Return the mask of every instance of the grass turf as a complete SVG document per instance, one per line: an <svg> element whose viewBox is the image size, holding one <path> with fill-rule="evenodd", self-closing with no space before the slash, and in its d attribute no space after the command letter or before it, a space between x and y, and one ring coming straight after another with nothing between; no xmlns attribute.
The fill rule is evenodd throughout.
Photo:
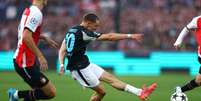
<svg viewBox="0 0 201 101"><path fill-rule="evenodd" d="M148 85L154 82L158 82L158 87L154 93L150 97L149 101L169 101L170 96L173 92L176 85L180 85L185 84L185 83L193 78L187 75L181 74L162 74L164 75L154 77L150 76L125 76L117 77L120 79L128 83L137 86L135 87L140 87L144 84L148 84ZM68 75L63 76L59 76L57 73L53 72L49 72L45 73L49 78L55 85L57 89L57 94L55 98L49 101L89 101L89 99L92 93L93 93L92 90L88 89L84 89L75 81ZM25 90L30 88L29 87L15 72L0 72L0 101L8 101L7 92L7 88L8 90L11 86L12 87ZM124 92L118 91L115 89L106 84L104 84L107 93L103 101L140 101L137 97L130 94ZM189 101L200 101L201 97L200 88L197 88L192 91L187 93L187 95L189 99Z"/></svg>

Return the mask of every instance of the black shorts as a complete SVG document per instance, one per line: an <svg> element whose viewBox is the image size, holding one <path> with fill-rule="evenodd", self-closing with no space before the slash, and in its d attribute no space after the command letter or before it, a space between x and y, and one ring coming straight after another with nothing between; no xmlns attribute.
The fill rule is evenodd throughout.
<svg viewBox="0 0 201 101"><path fill-rule="evenodd" d="M15 58L13 61L16 72L21 76L26 83L30 85L33 89L36 88L40 88L46 85L49 81L49 80L41 71L40 73L40 69L38 65L34 64L33 66L24 68L20 67L19 66L15 61Z"/></svg>
<svg viewBox="0 0 201 101"><path fill-rule="evenodd" d="M200 64L200 67L199 72L201 75L201 59L198 55L198 60Z"/></svg>

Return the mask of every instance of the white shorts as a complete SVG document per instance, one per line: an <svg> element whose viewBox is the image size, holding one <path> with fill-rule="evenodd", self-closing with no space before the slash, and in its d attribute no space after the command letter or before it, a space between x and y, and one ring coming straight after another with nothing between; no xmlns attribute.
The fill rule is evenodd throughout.
<svg viewBox="0 0 201 101"><path fill-rule="evenodd" d="M78 70L75 70L71 71L71 74L73 78L79 82L82 86L87 87L93 88L94 87L98 86L100 83L99 79L104 71L101 67L97 66L96 64L90 63L89 66L86 67L86 68Z"/></svg>

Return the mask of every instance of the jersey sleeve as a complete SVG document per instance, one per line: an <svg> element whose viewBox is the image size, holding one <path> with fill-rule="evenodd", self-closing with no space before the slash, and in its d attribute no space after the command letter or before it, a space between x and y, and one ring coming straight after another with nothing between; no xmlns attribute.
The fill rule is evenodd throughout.
<svg viewBox="0 0 201 101"><path fill-rule="evenodd" d="M40 26L40 25L42 22L42 15L41 14L36 12L32 12L32 14L31 12L27 19L25 26L27 28L33 32L35 32L38 26Z"/></svg>
<svg viewBox="0 0 201 101"><path fill-rule="evenodd" d="M88 41L89 41L92 40L90 41L95 40L102 35L102 33L94 32L88 32L82 31L83 36L83 40Z"/></svg>
<svg viewBox="0 0 201 101"><path fill-rule="evenodd" d="M189 31L185 26L180 33L175 43L174 42L174 46L176 46L180 45L183 41L184 37L189 33Z"/></svg>
<svg viewBox="0 0 201 101"><path fill-rule="evenodd" d="M194 29L198 28L198 19L201 18L201 16L200 16L193 18L191 22L186 26L188 29Z"/></svg>
<svg viewBox="0 0 201 101"><path fill-rule="evenodd" d="M199 28L199 22L201 21L199 21L201 17L201 16L200 16L193 18L191 22L185 27L183 28L178 37L175 43L174 44L175 46L180 45L183 41L184 37L190 32L188 31Z"/></svg>
<svg viewBox="0 0 201 101"><path fill-rule="evenodd" d="M198 19L197 24L197 28L199 28L200 30L201 26L201 17L199 18Z"/></svg>

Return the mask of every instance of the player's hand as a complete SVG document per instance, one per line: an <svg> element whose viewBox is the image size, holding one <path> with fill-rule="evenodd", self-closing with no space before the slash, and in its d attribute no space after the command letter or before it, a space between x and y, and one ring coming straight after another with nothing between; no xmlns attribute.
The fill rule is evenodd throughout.
<svg viewBox="0 0 201 101"><path fill-rule="evenodd" d="M64 74L64 64L60 64L60 69L59 74L62 75Z"/></svg>
<svg viewBox="0 0 201 101"><path fill-rule="evenodd" d="M174 46L176 50L180 50L182 45L178 43L174 43Z"/></svg>
<svg viewBox="0 0 201 101"><path fill-rule="evenodd" d="M139 42L142 42L143 40L143 36L145 35L141 34L131 34L131 38Z"/></svg>
<svg viewBox="0 0 201 101"><path fill-rule="evenodd" d="M50 47L58 49L59 47L58 43L51 39L47 37L46 36L46 40Z"/></svg>
<svg viewBox="0 0 201 101"><path fill-rule="evenodd" d="M42 71L46 71L48 69L48 65L46 59L45 60L44 56L40 56L38 59L40 64L40 68Z"/></svg>

